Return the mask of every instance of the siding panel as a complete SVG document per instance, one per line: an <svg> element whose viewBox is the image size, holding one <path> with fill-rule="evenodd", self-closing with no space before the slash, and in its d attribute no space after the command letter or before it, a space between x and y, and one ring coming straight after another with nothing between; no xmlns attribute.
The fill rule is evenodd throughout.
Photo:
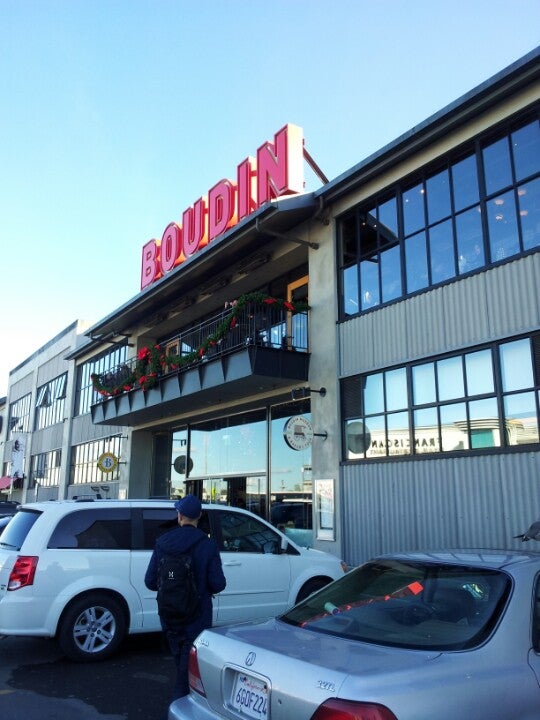
<svg viewBox="0 0 540 720"><path fill-rule="evenodd" d="M402 550L420 550L442 548L519 548L522 542L513 536L527 529L534 520L540 519L540 452L458 457L406 462L374 463L342 466L343 556L349 564L356 565L378 554ZM536 549L540 549L540 543L532 543Z"/></svg>

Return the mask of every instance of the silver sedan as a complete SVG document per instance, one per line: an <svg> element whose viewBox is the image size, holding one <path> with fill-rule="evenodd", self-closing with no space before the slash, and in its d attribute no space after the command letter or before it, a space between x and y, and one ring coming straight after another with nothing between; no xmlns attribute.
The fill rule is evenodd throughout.
<svg viewBox="0 0 540 720"><path fill-rule="evenodd" d="M194 644L190 659L190 695L171 704L168 720L460 720L540 720L540 553L455 550L442 553L408 553L383 556L360 566L275 619L203 631Z"/></svg>

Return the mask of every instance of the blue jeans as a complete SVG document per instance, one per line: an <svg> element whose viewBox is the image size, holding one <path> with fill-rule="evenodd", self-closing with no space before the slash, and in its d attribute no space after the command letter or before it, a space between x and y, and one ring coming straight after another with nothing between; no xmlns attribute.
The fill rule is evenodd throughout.
<svg viewBox="0 0 540 720"><path fill-rule="evenodd" d="M172 701L189 694L188 667L190 650L192 645L192 640L188 639L183 631L166 630L166 635L169 646L176 665L177 672L176 681L173 691Z"/></svg>

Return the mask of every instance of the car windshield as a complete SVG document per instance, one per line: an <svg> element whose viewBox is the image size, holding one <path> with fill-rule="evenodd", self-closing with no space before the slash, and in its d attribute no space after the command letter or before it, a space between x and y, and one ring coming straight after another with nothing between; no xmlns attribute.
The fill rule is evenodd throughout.
<svg viewBox="0 0 540 720"><path fill-rule="evenodd" d="M24 510L19 510L11 519L11 520L4 530L0 538L0 547L6 549L20 550L27 535L33 525L41 513L36 511Z"/></svg>
<svg viewBox="0 0 540 720"><path fill-rule="evenodd" d="M510 579L505 573L488 569L432 562L411 562L400 560L385 559L368 563L352 571L294 607L280 618L285 622L319 632L366 642L392 646L435 650L462 649L472 647L480 642L489 634L501 612L510 590Z"/></svg>

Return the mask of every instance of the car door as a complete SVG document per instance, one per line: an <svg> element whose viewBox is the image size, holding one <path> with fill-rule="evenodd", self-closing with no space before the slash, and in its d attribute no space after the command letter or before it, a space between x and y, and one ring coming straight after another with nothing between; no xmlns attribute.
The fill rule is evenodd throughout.
<svg viewBox="0 0 540 720"><path fill-rule="evenodd" d="M220 548L223 568L227 582L225 590L220 593L217 620L219 625L256 619L261 619L276 615L285 610L288 605L291 569L289 555L281 552L281 537L272 526L249 512L230 508L209 509L209 514L214 531L214 536Z"/></svg>

